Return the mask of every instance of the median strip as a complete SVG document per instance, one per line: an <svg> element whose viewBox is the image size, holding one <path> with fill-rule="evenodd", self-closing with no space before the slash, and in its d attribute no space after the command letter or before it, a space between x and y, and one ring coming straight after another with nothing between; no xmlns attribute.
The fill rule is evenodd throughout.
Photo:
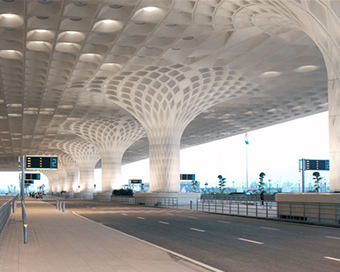
<svg viewBox="0 0 340 272"><path fill-rule="evenodd" d="M194 228L190 228L190 230L191 230L199 232L207 232L204 230Z"/></svg>
<svg viewBox="0 0 340 272"><path fill-rule="evenodd" d="M158 222L161 224L169 225L169 223L168 222L160 221Z"/></svg>
<svg viewBox="0 0 340 272"><path fill-rule="evenodd" d="M256 241L246 239L242 238L238 238L238 240L244 241L247 242L261 245L264 244L264 243Z"/></svg>
<svg viewBox="0 0 340 272"><path fill-rule="evenodd" d="M335 258L331 257L323 257L326 259L340 262L340 259Z"/></svg>

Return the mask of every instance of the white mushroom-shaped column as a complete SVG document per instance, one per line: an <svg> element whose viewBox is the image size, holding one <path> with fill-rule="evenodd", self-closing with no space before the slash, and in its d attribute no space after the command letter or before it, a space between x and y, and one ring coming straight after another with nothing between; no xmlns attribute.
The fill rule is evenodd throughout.
<svg viewBox="0 0 340 272"><path fill-rule="evenodd" d="M233 94L237 91L228 90L223 84L228 76L227 68L201 69L196 70L180 65L175 65L170 67L147 67L146 69L135 72L127 73L114 77L106 83L105 90L107 97L128 111L142 124L146 131L149 141L150 171L150 192L180 192L179 152L182 134L187 125L200 113L223 99L226 93Z"/></svg>
<svg viewBox="0 0 340 272"><path fill-rule="evenodd" d="M57 171L45 170L40 171L48 178L49 183L48 187L48 191L51 193L57 193L57 187L59 179L59 177Z"/></svg>
<svg viewBox="0 0 340 272"><path fill-rule="evenodd" d="M77 163L79 167L80 190L80 194L78 195L75 194L75 198L77 196L88 199L93 199L94 185L94 172L95 166L98 161L100 156L96 148L91 144L87 142L83 141L79 141L73 140L75 141L70 141L58 143L57 146L62 150L72 156Z"/></svg>
<svg viewBox="0 0 340 272"><path fill-rule="evenodd" d="M70 194L77 192L78 188L78 183L79 169L77 164L75 160L70 155L66 154L63 154L59 156L59 162L62 162L64 168L66 172L67 182L66 181L66 186L64 187L64 191L66 191Z"/></svg>
<svg viewBox="0 0 340 272"><path fill-rule="evenodd" d="M126 116L111 118L95 119L64 124L64 129L69 130L88 141L96 147L100 154L102 169L102 192L111 195L113 189L120 189L122 184L121 177L121 170L122 158L126 149L139 139L145 136L145 132L142 126L135 118Z"/></svg>

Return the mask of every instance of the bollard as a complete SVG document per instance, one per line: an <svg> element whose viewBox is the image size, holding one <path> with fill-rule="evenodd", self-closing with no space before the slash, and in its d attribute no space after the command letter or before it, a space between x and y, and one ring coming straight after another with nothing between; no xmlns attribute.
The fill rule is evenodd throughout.
<svg viewBox="0 0 340 272"><path fill-rule="evenodd" d="M193 208L193 203L191 199L190 201L190 210L194 209Z"/></svg>
<svg viewBox="0 0 340 272"><path fill-rule="evenodd" d="M59 207L59 200L57 200L56 205L56 209L60 208Z"/></svg>
<svg viewBox="0 0 340 272"><path fill-rule="evenodd" d="M62 210L62 201L59 201L59 210Z"/></svg>
<svg viewBox="0 0 340 272"><path fill-rule="evenodd" d="M13 213L16 213L17 203L16 199L13 204Z"/></svg>
<svg viewBox="0 0 340 272"><path fill-rule="evenodd" d="M27 244L27 226L29 225L25 224L23 225L24 231L24 244Z"/></svg>
<svg viewBox="0 0 340 272"><path fill-rule="evenodd" d="M64 201L63 204L63 210L61 211L65 212L65 205L66 205Z"/></svg>

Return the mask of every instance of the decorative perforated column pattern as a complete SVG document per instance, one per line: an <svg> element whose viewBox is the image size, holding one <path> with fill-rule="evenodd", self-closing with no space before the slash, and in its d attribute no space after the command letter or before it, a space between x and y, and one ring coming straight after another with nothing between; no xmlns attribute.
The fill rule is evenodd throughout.
<svg viewBox="0 0 340 272"><path fill-rule="evenodd" d="M179 158L180 142L182 134L187 125L201 112L229 96L234 98L242 95L245 89L228 88L223 85L227 80L232 80L237 86L242 86L245 77L238 77L236 72L231 72L225 67L218 67L202 69L194 69L181 65L174 65L170 67L147 67L143 70L124 74L128 76L120 76L108 82L106 93L108 97L124 108L137 118L146 130L149 140L150 170L150 192L178 192L180 188Z"/></svg>
<svg viewBox="0 0 340 272"><path fill-rule="evenodd" d="M283 2L290 14L286 17L293 21L298 25L315 41L323 56L327 68L328 84L328 98L329 120L330 162L330 191L336 192L340 192L340 75L340 46L339 42L340 22L340 1L302 1L300 5L295 2Z"/></svg>
<svg viewBox="0 0 340 272"><path fill-rule="evenodd" d="M65 152L69 154L74 158L77 163L79 167L80 192L82 198L93 198L94 186L94 168L100 157L98 152L95 147L91 144L87 142L83 141L73 141L71 142L58 143L57 146Z"/></svg>
<svg viewBox="0 0 340 272"><path fill-rule="evenodd" d="M111 193L113 189L120 189L122 184L121 177L121 164L123 155L128 147L139 139L145 136L145 131L135 118L125 116L123 117L97 119L75 122L76 123L68 122L63 125L64 129L69 130L93 144L100 153L102 169L102 192L107 193Z"/></svg>

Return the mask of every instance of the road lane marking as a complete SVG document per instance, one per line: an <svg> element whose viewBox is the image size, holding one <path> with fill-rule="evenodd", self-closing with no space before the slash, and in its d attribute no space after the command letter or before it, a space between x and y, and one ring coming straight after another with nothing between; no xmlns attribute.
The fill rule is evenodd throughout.
<svg viewBox="0 0 340 272"><path fill-rule="evenodd" d="M190 228L190 230L191 230L199 232L207 232L204 230L194 228Z"/></svg>
<svg viewBox="0 0 340 272"><path fill-rule="evenodd" d="M124 213L121 215L126 216L128 215Z"/></svg>
<svg viewBox="0 0 340 272"><path fill-rule="evenodd" d="M339 237L325 236L327 237L325 238L333 239L340 240L340 237Z"/></svg>
<svg viewBox="0 0 340 272"><path fill-rule="evenodd" d="M223 223L230 224L232 222L224 221L218 221L219 223Z"/></svg>
<svg viewBox="0 0 340 272"><path fill-rule="evenodd" d="M145 220L145 218L143 217L137 217L138 219Z"/></svg>
<svg viewBox="0 0 340 272"><path fill-rule="evenodd" d="M281 229L267 227L261 227L259 228L264 229L271 230L278 231Z"/></svg>
<svg viewBox="0 0 340 272"><path fill-rule="evenodd" d="M169 225L169 223L168 222L160 221L158 222L161 224Z"/></svg>
<svg viewBox="0 0 340 272"><path fill-rule="evenodd" d="M193 219L198 219L198 217L190 216L187 217Z"/></svg>
<svg viewBox="0 0 340 272"><path fill-rule="evenodd" d="M261 245L264 244L264 243L256 241L246 239L242 238L238 238L238 240L244 241L247 242Z"/></svg>
<svg viewBox="0 0 340 272"><path fill-rule="evenodd" d="M340 262L340 259L335 258L331 257L323 257L326 259Z"/></svg>

